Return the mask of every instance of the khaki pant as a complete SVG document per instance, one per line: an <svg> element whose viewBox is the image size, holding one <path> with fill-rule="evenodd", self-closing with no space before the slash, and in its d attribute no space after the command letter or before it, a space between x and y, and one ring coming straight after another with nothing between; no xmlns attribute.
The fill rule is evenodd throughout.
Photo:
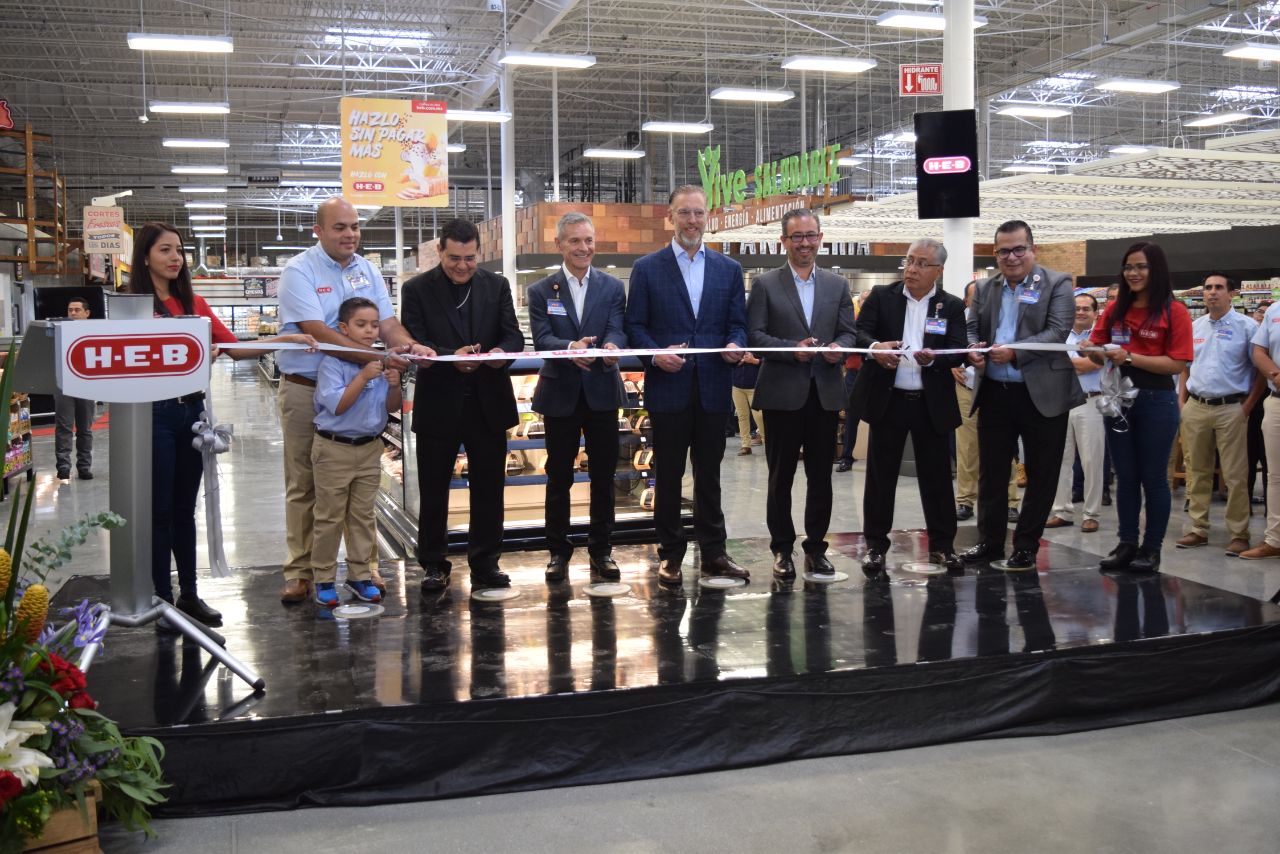
<svg viewBox="0 0 1280 854"><path fill-rule="evenodd" d="M1105 451L1106 428L1102 415L1095 404L1095 399L1090 398L1083 404L1072 409L1069 414L1067 436L1052 515L1072 522L1074 515L1074 503L1071 499L1074 476L1074 460L1078 450L1084 476L1083 519L1097 521L1100 517L1101 499L1103 491L1103 463Z"/></svg>
<svg viewBox="0 0 1280 854"><path fill-rule="evenodd" d="M754 389L743 389L735 386L732 390L732 398L739 426L741 447L749 447L751 443L750 426L750 412L754 394ZM764 420L762 416L756 416L756 420L759 437L763 443L765 437Z"/></svg>
<svg viewBox="0 0 1280 854"><path fill-rule="evenodd" d="M281 379L278 396L284 449L286 556L282 571L286 580L298 578L310 581L313 577L313 563L312 559L315 493L313 478L312 447L314 438L314 388Z"/></svg>
<svg viewBox="0 0 1280 854"><path fill-rule="evenodd" d="M1181 438L1184 452L1189 521L1183 532L1207 537L1209 532L1209 507L1212 495L1215 449L1220 459L1222 481L1229 491L1225 519L1230 538L1249 539L1249 496L1247 486L1247 419L1240 404L1209 406L1189 398L1182 409Z"/></svg>
<svg viewBox="0 0 1280 854"><path fill-rule="evenodd" d="M979 470L978 430L978 417L976 413L970 415L974 393L961 383L955 383L956 394L962 417L962 423L955 433L956 445L956 483L955 496L957 505L976 507ZM1014 508L1018 507L1017 474L1015 466L1012 470L1008 490L1008 506Z"/></svg>
<svg viewBox="0 0 1280 854"><path fill-rule="evenodd" d="M378 563L375 504L380 482L380 458L383 446L380 440L352 446L316 436L313 443L311 459L316 474L314 485L314 537L311 548L311 557L314 568L314 581L323 583L335 581L339 542L345 539L349 580L368 580Z"/></svg>

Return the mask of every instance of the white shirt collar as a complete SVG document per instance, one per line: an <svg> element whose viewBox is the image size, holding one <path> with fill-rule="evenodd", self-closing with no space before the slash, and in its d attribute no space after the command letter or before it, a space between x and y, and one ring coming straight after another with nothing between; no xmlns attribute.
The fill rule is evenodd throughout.
<svg viewBox="0 0 1280 854"><path fill-rule="evenodd" d="M903 294L908 300L914 302L926 302L938 292L938 287L936 283L926 295L917 300L912 295L904 282Z"/></svg>
<svg viewBox="0 0 1280 854"><path fill-rule="evenodd" d="M575 286L586 288L592 269L589 265L587 271L580 280L573 275L565 264L562 264L562 271L568 283Z"/></svg>
<svg viewBox="0 0 1280 854"><path fill-rule="evenodd" d="M692 255L673 237L670 244L677 257L683 255L691 260L701 254L705 259L705 252L706 248L705 241L701 242L696 252Z"/></svg>

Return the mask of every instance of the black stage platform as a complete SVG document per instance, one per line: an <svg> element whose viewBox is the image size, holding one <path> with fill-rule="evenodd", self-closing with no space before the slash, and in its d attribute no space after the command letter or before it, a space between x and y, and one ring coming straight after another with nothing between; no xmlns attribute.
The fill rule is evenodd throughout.
<svg viewBox="0 0 1280 854"><path fill-rule="evenodd" d="M89 690L127 731L157 735L167 747L166 775L175 785L165 815L205 814L312 805L359 805L654 777L840 753L884 750L971 738L1064 732L1242 707L1280 697L1280 607L1174 577L1107 577L1096 571L1096 556L1054 544L1042 546L1037 572L1009 573L986 568L955 577L891 570L889 582L867 582L855 562L863 547L860 535L834 536L833 558L850 579L834 585L773 583L766 540L730 541L730 553L754 573L750 586L725 592L698 587L690 554L684 588L671 593L656 585L653 546L620 546L615 552L631 594L613 600L584 596L585 555L575 562L570 583L548 588L542 578L545 551L508 554L503 562L521 596L505 603L472 601L464 567L446 593L421 603L418 570L385 569L391 589L381 617L339 620L317 605L281 606L278 569L239 570L232 579L202 582L203 595L224 612L229 649L264 676L268 691L257 697L192 644L145 629L111 629L105 651L89 673ZM61 604L106 593L106 578L74 578L56 597ZM922 533L898 533L890 564L923 557Z"/></svg>

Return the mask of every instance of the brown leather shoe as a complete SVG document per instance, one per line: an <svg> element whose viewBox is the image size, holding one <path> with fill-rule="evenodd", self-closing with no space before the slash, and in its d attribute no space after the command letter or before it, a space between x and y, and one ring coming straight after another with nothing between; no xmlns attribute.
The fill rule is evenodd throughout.
<svg viewBox="0 0 1280 854"><path fill-rule="evenodd" d="M1178 548L1187 549L1205 546L1208 542L1208 538L1197 533L1193 532L1189 532L1175 541Z"/></svg>
<svg viewBox="0 0 1280 854"><path fill-rule="evenodd" d="M753 436L750 443L754 446L761 446L764 444L764 440L758 436Z"/></svg>
<svg viewBox="0 0 1280 854"><path fill-rule="evenodd" d="M1241 559L1252 560L1280 557L1280 549L1265 542L1256 547L1244 551L1238 554Z"/></svg>
<svg viewBox="0 0 1280 854"><path fill-rule="evenodd" d="M1049 518L1045 523L1045 528L1056 528L1073 526L1073 522L1055 515Z"/></svg>
<svg viewBox="0 0 1280 854"><path fill-rule="evenodd" d="M751 448L747 446L743 446L738 450L737 455L739 456L748 455L752 454Z"/></svg>
<svg viewBox="0 0 1280 854"><path fill-rule="evenodd" d="M658 578L660 583L670 585L678 585L682 584L683 580L681 565L681 561L668 559L660 562L658 569Z"/></svg>
<svg viewBox="0 0 1280 854"><path fill-rule="evenodd" d="M721 554L703 562L701 566L701 574L706 575L749 579L749 571L737 564L726 554Z"/></svg>
<svg viewBox="0 0 1280 854"><path fill-rule="evenodd" d="M1225 549L1226 556L1238 556L1250 549L1250 544L1248 540L1244 538L1233 538Z"/></svg>
<svg viewBox="0 0 1280 854"><path fill-rule="evenodd" d="M1086 519L1081 526L1081 533L1093 533L1099 531L1099 522L1095 519Z"/></svg>
<svg viewBox="0 0 1280 854"><path fill-rule="evenodd" d="M376 568L372 568L369 580L379 591L381 593L385 595L387 590L386 583Z"/></svg>
<svg viewBox="0 0 1280 854"><path fill-rule="evenodd" d="M285 604L297 604L309 599L311 595L311 580L302 578L287 579L280 595L281 602Z"/></svg>

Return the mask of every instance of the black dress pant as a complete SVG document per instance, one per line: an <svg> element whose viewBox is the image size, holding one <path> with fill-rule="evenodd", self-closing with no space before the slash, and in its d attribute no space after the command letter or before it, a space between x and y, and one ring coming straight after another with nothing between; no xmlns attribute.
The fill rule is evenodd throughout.
<svg viewBox="0 0 1280 854"><path fill-rule="evenodd" d="M590 522L587 550L592 557L605 557L611 553L610 540L615 521L614 480L618 459L618 418L616 409L593 411L589 407L581 394L574 413L568 416L543 416L547 454L546 466L545 529L550 553L569 559L574 548L569 539L570 515L570 490L574 481L574 472L580 437L584 437L590 482Z"/></svg>
<svg viewBox="0 0 1280 854"><path fill-rule="evenodd" d="M925 518L930 551L953 552L957 526L954 507L954 494L951 477L949 440L947 435L937 432L929 415L923 391L906 391L895 388L884 416L871 426L863 504L865 537L868 548L883 553L889 550L898 476L906 441L910 435L914 447L918 484Z"/></svg>
<svg viewBox="0 0 1280 854"><path fill-rule="evenodd" d="M984 379L979 392L978 409L979 467L978 526L980 541L1004 548L1008 518L1007 491L1011 462L1016 453L1018 438L1022 439L1027 480L1019 520L1013 534L1013 548L1036 551L1054 501L1068 426L1068 413L1046 418L1034 405L1024 383Z"/></svg>
<svg viewBox="0 0 1280 854"><path fill-rule="evenodd" d="M832 467L834 460L838 413L822 408L815 385L810 381L809 396L800 410L763 410L766 439L765 453L769 472L766 518L771 537L770 549L776 554L791 554L796 536L792 513L792 488L800 453L803 448L807 486L804 517L805 539L801 547L806 554L822 555L826 549L825 536L829 527L832 508Z"/></svg>
<svg viewBox="0 0 1280 854"><path fill-rule="evenodd" d="M443 417L440 422L450 427L448 431L416 435L420 502L418 536L418 560L423 567L444 563L448 548L447 522L450 484L459 447L467 453L470 512L467 542L468 563L472 572L497 569L502 550L506 448L506 432L487 428L478 400L468 395L463 398L460 415L452 420Z"/></svg>
<svg viewBox="0 0 1280 854"><path fill-rule="evenodd" d="M695 537L700 546L703 561L725 554L726 533L721 500L720 469L725 449L724 425L729 415L727 411L708 412L701 405L695 373L689 405L680 412L650 412L653 427L655 486L655 525L658 537L660 559L678 561L683 558L686 546L680 519L682 485L686 456L691 459L694 484L693 515Z"/></svg>

